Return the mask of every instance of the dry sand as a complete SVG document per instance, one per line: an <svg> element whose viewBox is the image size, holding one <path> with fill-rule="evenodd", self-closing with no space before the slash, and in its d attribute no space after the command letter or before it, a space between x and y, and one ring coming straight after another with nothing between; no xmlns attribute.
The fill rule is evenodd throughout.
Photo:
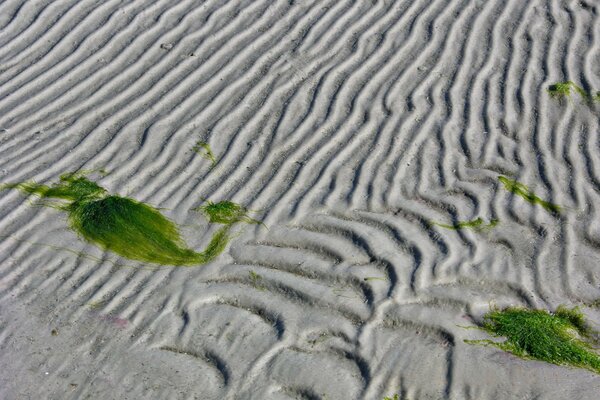
<svg viewBox="0 0 600 400"><path fill-rule="evenodd" d="M226 250L210 264L191 267L159 266L128 260L88 242L69 228L65 212L13 189L0 191L0 399L380 399L397 393L400 399L600 399L600 376L587 371L520 359L495 348L465 344L464 340L487 338L487 334L470 328L494 305L517 305L552 310L561 305L579 305L592 324L600 324L600 309L586 306L600 297L600 105L586 105L576 95L570 100L551 99L546 90L551 83L572 80L589 91L600 90L600 4L595 0L405 0L391 1L7 0L0 2L0 183L27 181L53 183L65 172L105 169L89 176L109 191L151 204L180 226L187 245L202 250L217 228L193 209L206 201L232 200L249 208L265 225L238 224ZM501 174L526 184L540 197L563 207L558 216L507 191L497 179ZM500 221L494 228L452 230L428 224L432 221L448 224L476 219ZM199 140L210 145L217 165L192 149Z"/></svg>

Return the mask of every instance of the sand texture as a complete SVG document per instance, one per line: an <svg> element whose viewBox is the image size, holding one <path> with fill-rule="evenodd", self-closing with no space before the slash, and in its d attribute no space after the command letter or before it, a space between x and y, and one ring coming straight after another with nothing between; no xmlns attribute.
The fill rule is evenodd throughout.
<svg viewBox="0 0 600 400"><path fill-rule="evenodd" d="M600 102L592 99L600 89L600 2L591 0L0 0L0 313L0 399L223 399L380 400L397 394L399 400L442 399L600 399L600 373L520 358L495 347L464 342L491 338L476 327L490 307L518 306L553 311L559 306L579 306L591 326L600 329ZM125 236L108 236L116 221L129 230L127 206L167 228L175 265L147 261L168 259L149 242L136 253L122 247L147 234L143 227ZM72 181L71 175L106 189L85 197L39 189ZM108 196L125 207L96 219L106 225L100 234L85 218L92 206L104 211ZM236 216L208 216L206 205L239 205ZM549 85L570 81L575 84L569 96L550 95Z"/></svg>

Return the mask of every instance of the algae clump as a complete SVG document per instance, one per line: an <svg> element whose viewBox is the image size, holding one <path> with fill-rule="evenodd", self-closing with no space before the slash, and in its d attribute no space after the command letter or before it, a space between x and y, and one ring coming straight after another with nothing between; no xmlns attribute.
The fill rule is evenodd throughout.
<svg viewBox="0 0 600 400"><path fill-rule="evenodd" d="M558 98L559 99L565 97L570 97L571 93L571 89L578 93L583 99L588 99L588 93L582 88L571 81L567 81L565 82L561 82L550 85L547 90L550 96L554 98Z"/></svg>
<svg viewBox="0 0 600 400"><path fill-rule="evenodd" d="M552 98L560 99L565 98L570 98L572 89L578 94L589 104L595 101L600 101L600 91L595 94L586 91L581 87L577 85L571 81L566 81L553 84L548 87L547 91Z"/></svg>
<svg viewBox="0 0 600 400"><path fill-rule="evenodd" d="M51 186L42 185L30 182L2 185L2 189L13 188L45 198L52 198L70 201L66 204L62 204L59 208L67 212L71 228L86 240L129 259L165 265L194 265L209 262L218 256L225 248L230 237L229 232L234 222L242 221L243 219L232 220L214 234L209 244L203 252L197 252L187 247L181 237L177 226L152 206L129 198L110 194L103 188L83 176L72 174L65 174L60 177L60 182Z"/></svg>
<svg viewBox="0 0 600 400"><path fill-rule="evenodd" d="M438 226L446 229L457 230L468 228L472 228L476 230L481 230L495 227L499 223L499 219L494 219L490 220L489 224L484 224L484 220L480 217L470 221L459 221L452 225L434 222L430 222L431 225Z"/></svg>
<svg viewBox="0 0 600 400"><path fill-rule="evenodd" d="M253 224L261 224L261 222L248 216L248 211L245 207L230 201L226 200L215 203L208 201L206 204L195 209L201 211L208 219L210 223L232 224L238 222L243 222Z"/></svg>
<svg viewBox="0 0 600 400"><path fill-rule="evenodd" d="M553 204L542 199L537 196L526 186L519 182L515 180L511 180L503 176L499 176L498 178L503 185L504 185L505 189L521 197L527 201L532 204L536 204L541 206L548 211L554 213L558 213L561 211L561 207L557 205Z"/></svg>
<svg viewBox="0 0 600 400"><path fill-rule="evenodd" d="M216 159L213 152L212 151L210 146L207 142L199 141L193 146L192 151L193 151L198 154L207 159L210 160L213 167L216 165Z"/></svg>
<svg viewBox="0 0 600 400"><path fill-rule="evenodd" d="M598 334L586 326L583 314L576 307L571 309L561 306L553 314L543 310L528 309L517 307L510 307L503 310L493 309L483 317L483 324L479 327L493 336L506 338L505 342L497 342L489 340L466 340L467 343L476 344L492 345L522 358L539 360L558 365L567 365L587 369L600 374L600 355L594 351L594 345L599 344L592 338Z"/></svg>

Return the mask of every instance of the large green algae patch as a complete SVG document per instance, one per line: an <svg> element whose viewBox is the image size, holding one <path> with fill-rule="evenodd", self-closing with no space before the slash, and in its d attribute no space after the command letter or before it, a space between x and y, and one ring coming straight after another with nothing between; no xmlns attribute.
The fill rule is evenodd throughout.
<svg viewBox="0 0 600 400"><path fill-rule="evenodd" d="M553 314L543 310L534 310L516 307L510 307L503 310L493 309L484 316L483 322L480 328L495 337L505 337L506 341L500 342L489 340L471 340L466 343L492 345L522 358L539 360L558 365L565 365L587 369L600 374L600 355L593 349L599 344L594 337L598 333L593 331L586 325L583 314L576 308L570 309L561 306Z"/></svg>
<svg viewBox="0 0 600 400"><path fill-rule="evenodd" d="M152 206L129 198L110 194L103 188L83 176L72 174L61 175L60 182L51 186L42 185L31 182L3 185L4 189L13 188L48 199L67 200L67 204L61 204L58 208L67 212L71 228L86 240L129 259L165 265L193 265L206 263L217 257L225 248L228 242L230 229L234 222L240 222L240 218L228 223L214 234L209 244L203 252L197 252L187 247L181 237L177 226Z"/></svg>
<svg viewBox="0 0 600 400"><path fill-rule="evenodd" d="M515 180L512 180L504 176L499 176L498 178L500 182L504 185L504 188L512 193L521 197L528 202L535 205L539 205L549 212L557 214L560 213L561 209L560 205L553 204L547 201L540 198L525 185Z"/></svg>

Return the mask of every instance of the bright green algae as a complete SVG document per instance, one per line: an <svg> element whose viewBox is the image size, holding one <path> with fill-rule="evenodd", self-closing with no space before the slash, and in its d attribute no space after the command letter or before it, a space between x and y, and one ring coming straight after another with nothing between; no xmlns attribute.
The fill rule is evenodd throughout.
<svg viewBox="0 0 600 400"><path fill-rule="evenodd" d="M532 204L536 204L541 206L548 211L554 213L558 213L561 211L561 207L557 205L553 204L542 199L535 195L528 187L521 183L515 180L511 180L503 176L499 176L498 178L503 185L504 185L505 189L521 197L527 201Z"/></svg>
<svg viewBox="0 0 600 400"><path fill-rule="evenodd" d="M596 94L589 93L575 83L571 81L567 81L563 82L560 82L553 84L548 87L547 91L552 98L560 99L565 98L570 98L572 89L574 91L582 97L582 99L589 103L596 101L600 101L600 92L596 92Z"/></svg>
<svg viewBox="0 0 600 400"><path fill-rule="evenodd" d="M480 217L470 221L459 221L452 225L434 222L430 222L430 224L441 227L446 229L457 230L463 229L465 228L469 228L477 230L481 230L495 227L499 223L499 219L492 219L488 224L484 224L484 220Z"/></svg>
<svg viewBox="0 0 600 400"><path fill-rule="evenodd" d="M570 97L572 89L582 97L582 98L587 99L589 94L582 88L571 81L567 81L565 82L560 82L550 85L547 90L551 97L556 98Z"/></svg>
<svg viewBox="0 0 600 400"><path fill-rule="evenodd" d="M261 224L261 222L248 216L248 211L245 207L230 201L227 200L216 203L209 201L204 205L195 209L202 212L208 219L210 223L232 224L238 222L243 222L253 224Z"/></svg>
<svg viewBox="0 0 600 400"><path fill-rule="evenodd" d="M228 242L231 223L216 232L204 252L199 253L187 248L181 237L177 226L153 207L138 201L116 195L109 195L105 189L84 177L73 174L61 175L61 182L52 186L41 185L31 182L4 185L4 188L14 188L45 198L54 198L71 201L59 208L67 212L71 227L86 240L129 259L166 265L192 265L206 263L217 257L225 248Z"/></svg>
<svg viewBox="0 0 600 400"><path fill-rule="evenodd" d="M539 360L558 365L567 365L587 369L600 374L600 355L595 352L593 346L598 344L592 337L598 333L593 331L586 325L583 314L576 308L570 309L560 306L555 313L550 313L544 310L534 310L516 307L510 307L503 310L493 309L484 316L483 322L480 328L493 336L506 338L505 342L496 342L489 340L478 340L466 341L467 343L476 344L492 345L522 358Z"/></svg>

